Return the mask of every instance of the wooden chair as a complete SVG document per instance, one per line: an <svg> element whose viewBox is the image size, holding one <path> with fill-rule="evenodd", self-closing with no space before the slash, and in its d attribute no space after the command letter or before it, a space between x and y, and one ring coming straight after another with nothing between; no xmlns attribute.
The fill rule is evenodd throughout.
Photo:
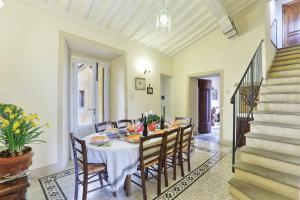
<svg viewBox="0 0 300 200"><path fill-rule="evenodd" d="M105 164L100 164L88 163L87 154L87 150L85 141L77 138L72 134L74 133L70 133L70 136L72 147L74 159L75 173L75 192L74 199L77 200L78 198L78 187L80 184L84 187L83 188L82 200L86 200L87 198L87 194L96 190L101 189L109 185L103 185L103 179L107 179L107 175L106 168ZM89 184L100 181L99 182L101 186L94 189L88 191L88 184ZM114 192L112 196L116 197L116 192ZM79 179L81 175L83 175L83 179ZM99 179L94 179L97 175Z"/></svg>
<svg viewBox="0 0 300 200"><path fill-rule="evenodd" d="M109 126L113 128L116 128L116 122L108 121L104 122L103 122L95 124L95 129L96 133L99 133L105 131Z"/></svg>
<svg viewBox="0 0 300 200"><path fill-rule="evenodd" d="M178 151L178 158L179 164L181 168L181 174L183 178L184 176L184 169L183 162L186 161L187 161L188 165L188 170L190 173L191 169L190 159L191 155L191 142L193 133L193 129L194 125L191 124L181 128L179 143L177 153ZM186 157L185 159L183 156L184 154Z"/></svg>
<svg viewBox="0 0 300 200"><path fill-rule="evenodd" d="M118 129L126 128L127 126L132 124L132 120L124 119L122 120L120 120L116 122L116 125Z"/></svg>
<svg viewBox="0 0 300 200"><path fill-rule="evenodd" d="M175 117L175 122L181 125L190 125L192 122L192 118L190 117Z"/></svg>
<svg viewBox="0 0 300 200"><path fill-rule="evenodd" d="M165 182L165 186L168 187L168 175L167 171L168 165L168 159L171 160L169 166L173 168L173 180L176 180L176 158L178 143L179 142L180 128L178 128L165 132L164 135L164 157L163 162L165 171L164 172Z"/></svg>
<svg viewBox="0 0 300 200"><path fill-rule="evenodd" d="M140 172L140 176L135 174L134 175L140 178L141 178L142 185L132 180L130 181L137 185L141 187L142 187L143 193L143 200L147 200L146 183L146 178L148 171L149 168L156 168L157 176L156 174L157 182L157 195L161 195L161 175L163 166L164 148L164 135L163 133L161 134L156 134L145 137L141 137L140 142L139 152L140 154L140 163L138 169Z"/></svg>

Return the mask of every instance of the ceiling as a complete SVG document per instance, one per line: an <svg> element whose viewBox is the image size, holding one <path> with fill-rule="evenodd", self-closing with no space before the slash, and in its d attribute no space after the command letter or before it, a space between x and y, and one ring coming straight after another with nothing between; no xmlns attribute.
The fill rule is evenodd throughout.
<svg viewBox="0 0 300 200"><path fill-rule="evenodd" d="M168 8L172 17L172 28L170 34L162 34L157 32L155 28L156 12L162 5L162 0L23 0L23 1L47 10L66 18L88 26L92 28L119 38L136 42L155 49L170 56L174 56L186 48L190 46L218 28L218 24L216 18L205 5L202 0L165 0L165 4ZM219 0L221 4L230 16L235 15L258 0Z"/></svg>

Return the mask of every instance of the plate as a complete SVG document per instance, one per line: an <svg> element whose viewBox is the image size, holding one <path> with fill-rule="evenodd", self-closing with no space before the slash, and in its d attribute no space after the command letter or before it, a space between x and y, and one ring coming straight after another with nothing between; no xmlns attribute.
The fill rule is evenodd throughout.
<svg viewBox="0 0 300 200"><path fill-rule="evenodd" d="M105 143L105 142L109 141L108 137L104 135L98 135L100 136L95 136L91 137L89 141L91 144L100 145Z"/></svg>
<svg viewBox="0 0 300 200"><path fill-rule="evenodd" d="M133 135L129 135L126 139L126 141L133 143L139 143L140 142L140 138L141 136L137 134Z"/></svg>

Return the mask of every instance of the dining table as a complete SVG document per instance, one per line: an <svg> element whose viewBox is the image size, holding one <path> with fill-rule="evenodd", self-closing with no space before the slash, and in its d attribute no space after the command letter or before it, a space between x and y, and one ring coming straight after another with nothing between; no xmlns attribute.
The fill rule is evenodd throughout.
<svg viewBox="0 0 300 200"><path fill-rule="evenodd" d="M108 189L112 192L116 192L125 185L126 196L130 196L130 189L131 175L137 172L138 167L139 163L139 142L131 142L123 138L115 137L111 138L108 145L97 145L90 142L92 137L102 135L111 134L106 131L101 133L95 133L91 134L84 138L86 142L88 162L91 163L102 163L106 165L108 178L107 183L109 184ZM151 132L148 134L153 134L156 132ZM155 133L162 132L161 131Z"/></svg>
<svg viewBox="0 0 300 200"><path fill-rule="evenodd" d="M111 140L109 145L96 145L89 142L93 136L98 136L100 133L95 133L86 137L87 155L89 163L103 163L106 165L108 178L107 181L109 184L108 189L113 192L118 191L124 184L126 179L130 178L130 175L136 172L138 167L139 161L139 143L131 143L127 141L121 140L117 138ZM129 197L130 193L129 188L128 187L126 192Z"/></svg>

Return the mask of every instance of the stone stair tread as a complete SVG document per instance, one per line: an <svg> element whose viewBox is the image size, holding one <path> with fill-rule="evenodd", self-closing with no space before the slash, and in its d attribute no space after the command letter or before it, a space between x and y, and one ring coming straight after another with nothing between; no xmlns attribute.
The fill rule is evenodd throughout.
<svg viewBox="0 0 300 200"><path fill-rule="evenodd" d="M267 77L266 81L267 79L267 81L271 79L282 79L295 78L299 78L300 79L300 76L296 75L295 76L281 77ZM300 82L300 80L298 81Z"/></svg>
<svg viewBox="0 0 300 200"><path fill-rule="evenodd" d="M233 178L229 180L229 184L240 192L241 192L249 198L255 200L292 200L288 198L266 190L264 189L251 184L236 178Z"/></svg>
<svg viewBox="0 0 300 200"><path fill-rule="evenodd" d="M270 141L283 143L295 145L300 146L300 139L290 138L278 136L269 135L260 133L256 133L250 132L244 135L248 138L252 138L264 140Z"/></svg>
<svg viewBox="0 0 300 200"><path fill-rule="evenodd" d="M255 111L252 113L257 114L268 114L283 115L300 115L300 112L289 112L275 111Z"/></svg>
<svg viewBox="0 0 300 200"><path fill-rule="evenodd" d="M298 54L300 58L300 53L291 53L289 54L282 54L284 55L278 54L276 55L275 59L288 56L297 55L298 57Z"/></svg>
<svg viewBox="0 0 300 200"><path fill-rule="evenodd" d="M264 84L260 86L262 87L269 87L284 86L300 86L300 83L280 83L276 84Z"/></svg>
<svg viewBox="0 0 300 200"><path fill-rule="evenodd" d="M250 121L249 124L260 125L270 126L277 127L291 128L294 129L300 129L300 125L293 124L277 123L271 122L255 121ZM300 132L299 133L300 135Z"/></svg>
<svg viewBox="0 0 300 200"><path fill-rule="evenodd" d="M300 157L288 154L277 152L264 150L264 149L257 148L253 147L245 146L241 148L240 147L240 151L246 153L255 155L263 157L268 158L275 160L277 160L285 162L292 164L299 165L300 167Z"/></svg>
<svg viewBox="0 0 300 200"><path fill-rule="evenodd" d="M300 45L294 45L292 46L279 48L278 51L279 52L284 52L288 51L295 50L299 49L300 51Z"/></svg>
<svg viewBox="0 0 300 200"><path fill-rule="evenodd" d="M300 62L294 62L296 63L292 63L278 64L274 64L273 62L272 67L288 66L291 65L296 65L300 64Z"/></svg>
<svg viewBox="0 0 300 200"><path fill-rule="evenodd" d="M299 64L299 68L287 69L279 69L281 70L276 69L276 66L274 70L274 68L270 68L272 69L268 72L271 73L281 72L288 71L299 71L300 70L300 66Z"/></svg>
<svg viewBox="0 0 300 200"><path fill-rule="evenodd" d="M300 182L300 177L295 175L290 174L277 171L263 167L256 165L240 161L233 166L237 169L242 170L255 175L263 177L267 179L272 180L279 183L293 187L298 189L299 187L300 189L299 180Z"/></svg>

